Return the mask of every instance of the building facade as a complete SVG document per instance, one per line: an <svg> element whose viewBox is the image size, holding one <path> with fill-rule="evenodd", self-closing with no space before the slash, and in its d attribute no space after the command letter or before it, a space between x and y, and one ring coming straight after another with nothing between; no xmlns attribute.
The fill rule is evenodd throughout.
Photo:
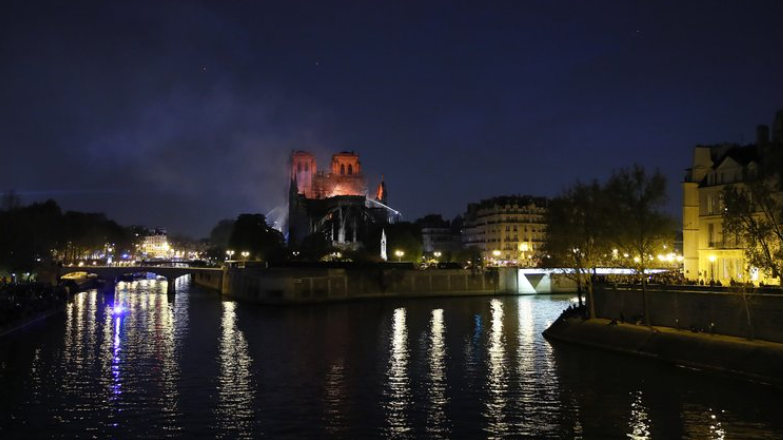
<svg viewBox="0 0 783 440"><path fill-rule="evenodd" d="M139 249L143 257L149 259L169 259L172 255L172 249L169 242L166 229L161 228L157 228L150 231L149 235L143 237Z"/></svg>
<svg viewBox="0 0 783 440"><path fill-rule="evenodd" d="M683 241L684 275L687 280L705 282L718 282L728 286L732 281L774 284L780 281L765 278L763 274L747 265L742 244L734 234L724 234L722 215L722 191L728 185L742 185L745 180L753 177L771 148L783 148L783 111L777 113L772 140L768 126L758 126L756 144L743 146L728 144L695 147L692 167L687 169L683 185Z"/></svg>
<svg viewBox="0 0 783 440"><path fill-rule="evenodd" d="M444 220L440 215L428 215L415 222L421 227L422 241L422 249L425 256L432 258L440 256L446 256L453 257L462 249L461 236L461 220L453 222L448 220Z"/></svg>
<svg viewBox="0 0 783 440"><path fill-rule="evenodd" d="M480 250L485 261L491 264L506 265L515 265L523 267L533 267L538 265L546 236L546 216L548 200L542 197L524 196L513 195L492 198L469 204L463 218L462 242L464 247L475 247Z"/></svg>

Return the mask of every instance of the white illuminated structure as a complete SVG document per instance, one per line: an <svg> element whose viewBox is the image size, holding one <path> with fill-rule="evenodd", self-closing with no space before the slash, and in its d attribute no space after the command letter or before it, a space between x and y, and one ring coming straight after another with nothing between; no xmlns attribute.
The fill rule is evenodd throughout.
<svg viewBox="0 0 783 440"><path fill-rule="evenodd" d="M380 245L381 249L380 254L381 258L383 261L387 261L387 251L386 249L387 245L387 241L385 233L385 230L382 230L381 242Z"/></svg>

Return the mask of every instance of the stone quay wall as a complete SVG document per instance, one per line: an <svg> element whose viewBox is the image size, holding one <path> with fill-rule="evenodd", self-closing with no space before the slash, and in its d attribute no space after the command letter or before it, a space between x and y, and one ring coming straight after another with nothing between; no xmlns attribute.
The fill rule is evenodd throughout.
<svg viewBox="0 0 783 440"><path fill-rule="evenodd" d="M226 293L227 289L227 276L228 270L225 269L221 271L212 271L208 272L204 271L197 271L192 274L192 280L196 285L223 293Z"/></svg>
<svg viewBox="0 0 783 440"><path fill-rule="evenodd" d="M454 269L438 270L390 269L311 269L307 268L265 269L246 269L228 270L227 285L223 292L235 298L270 304L293 304L338 301L365 298L455 296L508 294L517 293L516 269L502 269L487 271L475 271Z"/></svg>
<svg viewBox="0 0 783 440"><path fill-rule="evenodd" d="M684 329L696 328L709 332L746 338L751 337L774 342L783 343L783 293L741 293L727 289L723 291L712 291L705 288L689 289L685 287L674 286L668 287L648 286L648 302L651 325ZM643 314L643 300L641 287L597 286L595 293L596 317L600 318L620 320L621 316L628 322Z"/></svg>

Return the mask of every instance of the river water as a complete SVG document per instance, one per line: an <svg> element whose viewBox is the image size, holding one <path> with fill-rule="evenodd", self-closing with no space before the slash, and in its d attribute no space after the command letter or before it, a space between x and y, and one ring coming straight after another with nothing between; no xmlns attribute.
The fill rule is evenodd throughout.
<svg viewBox="0 0 783 440"><path fill-rule="evenodd" d="M268 307L222 299L218 294L198 289L184 281L178 283L176 295L166 295L166 281L145 280L119 284L116 293L108 296L91 290L77 295L64 312L0 342L0 439L75 438L429 438L634 439L783 439L783 401L779 390L715 375L613 354L548 343L540 334L574 299L568 296L487 297L372 301L299 307Z"/></svg>

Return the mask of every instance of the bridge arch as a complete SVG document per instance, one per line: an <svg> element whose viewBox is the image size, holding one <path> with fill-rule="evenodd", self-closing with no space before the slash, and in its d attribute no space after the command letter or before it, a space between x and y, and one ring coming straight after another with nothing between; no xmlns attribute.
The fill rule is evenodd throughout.
<svg viewBox="0 0 783 440"><path fill-rule="evenodd" d="M176 281L180 277L191 274L198 270L197 268L183 267L147 266L76 266L72 267L58 267L57 280L61 281L65 275L73 273L79 273L92 274L106 281L109 286L116 284L117 280L124 275L138 273L150 273L163 277L167 280L169 293L174 293Z"/></svg>

